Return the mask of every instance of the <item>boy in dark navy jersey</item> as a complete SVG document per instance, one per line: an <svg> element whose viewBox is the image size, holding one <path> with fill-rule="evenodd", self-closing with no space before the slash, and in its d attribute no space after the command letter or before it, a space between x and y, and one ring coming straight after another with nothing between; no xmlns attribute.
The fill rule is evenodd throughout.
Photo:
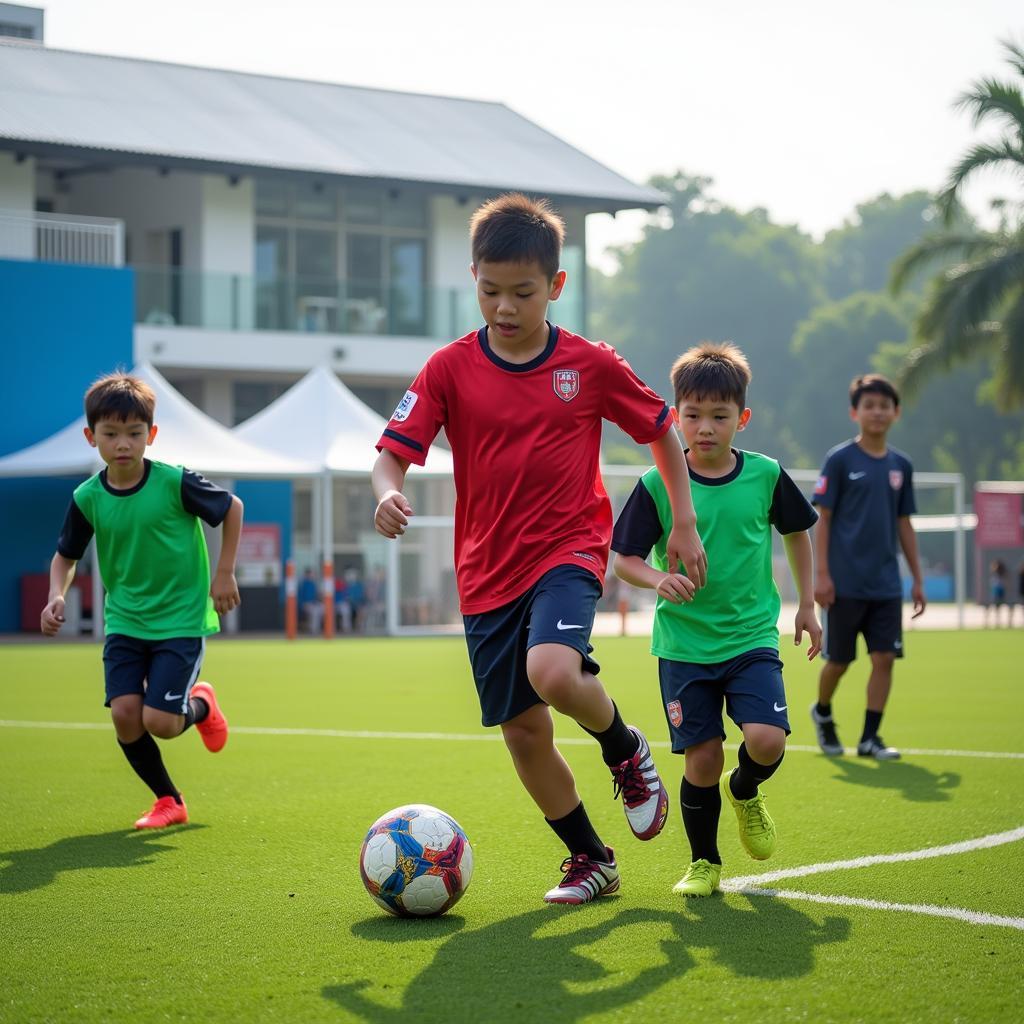
<svg viewBox="0 0 1024 1024"><path fill-rule="evenodd" d="M856 656L857 634L863 633L871 662L864 725L857 754L881 760L899 759L899 751L885 744L878 732L891 687L894 660L902 657L902 591L897 552L901 546L912 575L913 618L922 615L926 605L916 539L910 517L916 510L912 481L913 469L907 456L887 445L887 434L900 415L899 395L893 384L879 373L856 377L850 387L851 418L861 428L857 438L843 443L829 451L813 497L821 516L815 535L816 557L815 597L825 612L824 666L820 674L818 701L809 709L822 752L833 757L843 753L832 714L831 701L839 682Z"/></svg>
<svg viewBox="0 0 1024 1024"><path fill-rule="evenodd" d="M107 593L104 612L107 635L103 655L107 699L120 747L132 768L157 798L151 810L135 822L136 828L159 828L188 822L187 807L168 774L154 736L170 740L194 723L207 749L217 753L227 741L228 727L211 684L197 681L207 636L220 630L216 613L224 614L240 603L234 568L242 520L241 500L188 470L143 458L158 431L153 422L156 395L144 381L119 372L98 380L85 395L86 440L98 450L107 467L75 489L51 565L49 600L41 615L41 631L54 636L64 623L64 597L87 545L95 537L100 570ZM214 526L224 525L219 564L211 582L207 549L199 518Z"/></svg>
<svg viewBox="0 0 1024 1024"><path fill-rule="evenodd" d="M550 706L574 719L599 742L633 834L646 841L661 832L669 804L643 735L625 722L599 682L589 639L607 562L612 516L599 471L602 419L614 421L640 444L649 444L670 496L674 518L667 551L702 586L707 564L696 529L684 459L665 402L643 384L610 345L592 342L546 322L547 305L561 294L567 275L558 267L565 226L545 202L510 193L482 206L471 219L472 269L485 326L433 353L403 398L380 439L372 483L378 502L374 527L387 538L402 534L413 511L402 490L409 463L421 463L442 426L453 450L456 490L455 563L470 659L486 726L499 725L521 781L568 850L561 881L543 897L550 903L583 903L619 889L619 876L613 852L596 834L577 792L572 772L554 745Z"/></svg>
<svg viewBox="0 0 1024 1024"><path fill-rule="evenodd" d="M814 615L812 547L808 531L818 517L803 495L774 458L732 447L735 436L751 419L745 396L751 375L745 355L733 344L702 343L680 356L670 372L676 404L672 415L684 438L698 527L715 572L705 588L694 596L693 582L675 570L665 555L671 515L662 479L652 469L643 474L617 520L612 541L615 572L623 581L658 592L652 642L673 751L686 755L680 795L683 822L691 850L691 862L674 891L686 897L707 897L718 889L723 868L716 837L724 797L737 815L741 843L751 858L766 859L775 851L777 830L758 788L780 768L790 730L779 649L780 596L772 574L772 530L782 534L800 600L794 623L796 644L809 633L809 659L818 654L822 631ZM723 706L744 734L736 767L725 776Z"/></svg>

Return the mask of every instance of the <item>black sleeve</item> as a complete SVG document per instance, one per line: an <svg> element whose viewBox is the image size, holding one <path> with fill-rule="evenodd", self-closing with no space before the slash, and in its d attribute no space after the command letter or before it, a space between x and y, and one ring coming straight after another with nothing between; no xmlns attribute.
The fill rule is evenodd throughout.
<svg viewBox="0 0 1024 1024"><path fill-rule="evenodd" d="M818 515L796 484L780 466L779 478L776 483L769 513L769 519L779 533L784 535L807 530L817 522Z"/></svg>
<svg viewBox="0 0 1024 1024"><path fill-rule="evenodd" d="M651 550L664 533L655 502L642 481L638 481L615 524L610 548L619 554L639 556L646 559Z"/></svg>
<svg viewBox="0 0 1024 1024"><path fill-rule="evenodd" d="M76 561L82 558L88 545L94 534L93 526L86 518L72 497L68 508L57 544L57 550L63 557Z"/></svg>
<svg viewBox="0 0 1024 1024"><path fill-rule="evenodd" d="M217 527L222 523L232 504L232 495L227 491L215 485L199 474L185 468L182 474L181 492L182 504L185 511L202 519L212 527Z"/></svg>

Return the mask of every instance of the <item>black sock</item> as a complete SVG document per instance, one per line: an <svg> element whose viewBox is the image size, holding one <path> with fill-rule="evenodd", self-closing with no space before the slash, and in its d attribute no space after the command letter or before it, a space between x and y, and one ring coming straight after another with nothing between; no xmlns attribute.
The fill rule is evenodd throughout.
<svg viewBox="0 0 1024 1024"><path fill-rule="evenodd" d="M188 707L184 717L183 732L192 725L204 721L207 717L209 713L209 706L206 700L201 697L191 697L188 703Z"/></svg>
<svg viewBox="0 0 1024 1024"><path fill-rule="evenodd" d="M719 786L700 787L689 782L684 775L680 790L680 798L684 827L692 850L692 860L704 859L714 864L721 864L721 859L717 845L717 834L721 808L721 794Z"/></svg>
<svg viewBox="0 0 1024 1024"><path fill-rule="evenodd" d="M883 714L883 712L877 711L866 710L865 715L864 727L860 742L864 742L876 736L878 731Z"/></svg>
<svg viewBox="0 0 1024 1024"><path fill-rule="evenodd" d="M544 818L548 824L569 850L570 855L585 854L592 859L604 862L607 858L606 848L596 833L581 802L573 811L561 818L554 820Z"/></svg>
<svg viewBox="0 0 1024 1024"><path fill-rule="evenodd" d="M617 707L613 702L614 715L612 722L608 728L601 732L595 732L581 725L582 729L598 740L601 747L603 759L608 766L615 766L632 757L636 752L639 746L639 741L636 736L624 723Z"/></svg>
<svg viewBox="0 0 1024 1024"><path fill-rule="evenodd" d="M772 765L762 765L754 761L750 756L743 742L740 747L738 753L738 769L731 774L729 782L732 794L736 799L743 800L751 799L757 795L758 785L771 777L782 763L784 754Z"/></svg>
<svg viewBox="0 0 1024 1024"><path fill-rule="evenodd" d="M152 791L157 798L171 796L175 798L176 802L181 803L180 795L171 781L164 765L158 745L147 731L137 740L127 744L118 740L119 745L132 768L138 776Z"/></svg>
<svg viewBox="0 0 1024 1024"><path fill-rule="evenodd" d="M831 718L832 711L831 707L831 703L824 704L819 701L816 706L816 709L819 716L823 718Z"/></svg>

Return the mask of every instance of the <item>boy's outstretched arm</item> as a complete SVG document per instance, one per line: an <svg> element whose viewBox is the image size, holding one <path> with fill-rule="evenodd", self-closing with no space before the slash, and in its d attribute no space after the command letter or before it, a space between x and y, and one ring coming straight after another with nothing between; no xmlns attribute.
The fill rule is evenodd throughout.
<svg viewBox="0 0 1024 1024"><path fill-rule="evenodd" d="M814 608L813 551L810 537L808 531L798 531L783 536L786 553L797 589L799 604L794 624L795 630L794 642L798 647L801 643L804 630L808 633L810 642L807 654L808 660L812 660L821 651L822 635L822 628L817 619Z"/></svg>
<svg viewBox="0 0 1024 1024"><path fill-rule="evenodd" d="M680 573L671 573L667 574L648 565L645 560L635 555L625 555L617 553L614 558L613 567L617 576L627 583L640 588L654 589L663 598L677 604L692 601L696 587L693 581Z"/></svg>
<svg viewBox="0 0 1024 1024"><path fill-rule="evenodd" d="M41 632L47 636L55 636L65 622L65 595L74 577L77 562L58 553L52 558L50 570L50 583L47 603L41 613Z"/></svg>
<svg viewBox="0 0 1024 1024"><path fill-rule="evenodd" d="M818 506L819 519L815 527L814 539L816 568L814 598L821 607L827 610L835 601L835 590L829 567L829 539L832 511L828 507Z"/></svg>
<svg viewBox="0 0 1024 1024"><path fill-rule="evenodd" d="M412 506L402 492L406 476L410 463L402 459L387 449L383 449L376 460L372 471L371 482L378 503L374 518L375 530L391 540L403 534L408 523L408 517L413 514Z"/></svg>
<svg viewBox="0 0 1024 1024"><path fill-rule="evenodd" d="M690 487L689 476L684 453L675 429L669 431L650 445L653 458L668 492L673 512L673 526L667 541L667 554L669 570L673 570L680 564L685 567L687 575L698 588L706 584L708 570L706 554L696 528L696 518Z"/></svg>
<svg viewBox="0 0 1024 1024"><path fill-rule="evenodd" d="M923 581L915 532L909 516L899 516L898 521L898 534L900 543L912 575L912 597L914 609L912 616L915 619L924 613L927 603L924 592Z"/></svg>
<svg viewBox="0 0 1024 1024"><path fill-rule="evenodd" d="M225 614L240 604L240 596L235 575L235 567L243 517L243 504L239 498L233 495L231 505L222 523L222 541L219 559L211 584L210 592L215 609L220 616Z"/></svg>

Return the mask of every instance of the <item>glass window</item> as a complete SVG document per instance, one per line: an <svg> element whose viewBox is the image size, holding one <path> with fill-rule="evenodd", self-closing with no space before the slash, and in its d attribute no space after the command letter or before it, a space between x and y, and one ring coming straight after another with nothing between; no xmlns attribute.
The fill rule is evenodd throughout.
<svg viewBox="0 0 1024 1024"><path fill-rule="evenodd" d="M426 323L425 265L426 261L426 242L421 239L390 239L389 243L390 257L390 315L389 334L424 334Z"/></svg>
<svg viewBox="0 0 1024 1024"><path fill-rule="evenodd" d="M284 182L271 179L258 179L256 180L255 199L255 208L257 215L281 217L288 216L290 211L291 193L291 186Z"/></svg>
<svg viewBox="0 0 1024 1024"><path fill-rule="evenodd" d="M296 218L335 221L337 214L337 191L335 186L320 182L297 184L295 195L295 214Z"/></svg>
<svg viewBox="0 0 1024 1024"><path fill-rule="evenodd" d="M337 238L335 231L296 229L296 273L299 278L336 279L336 260Z"/></svg>
<svg viewBox="0 0 1024 1024"><path fill-rule="evenodd" d="M347 295L345 305L345 330L352 333L383 334L387 329L387 311L384 293L385 287L382 271L383 239L379 235L355 233L348 233L347 238Z"/></svg>
<svg viewBox="0 0 1024 1024"><path fill-rule="evenodd" d="M408 191L395 189L388 192L383 202L384 221L386 225L403 228L425 228L427 219L425 199L421 194Z"/></svg>
<svg viewBox="0 0 1024 1024"><path fill-rule="evenodd" d="M255 274L260 277L278 277L288 273L289 260L288 255L289 233L286 228L262 226L257 226L255 250Z"/></svg>
<svg viewBox="0 0 1024 1024"><path fill-rule="evenodd" d="M348 223L376 225L382 223L382 204L383 194L380 189L358 186L347 186L344 196L343 216Z"/></svg>
<svg viewBox="0 0 1024 1024"><path fill-rule="evenodd" d="M288 384L271 381L234 381L232 385L234 424L235 426L259 412L287 390Z"/></svg>

